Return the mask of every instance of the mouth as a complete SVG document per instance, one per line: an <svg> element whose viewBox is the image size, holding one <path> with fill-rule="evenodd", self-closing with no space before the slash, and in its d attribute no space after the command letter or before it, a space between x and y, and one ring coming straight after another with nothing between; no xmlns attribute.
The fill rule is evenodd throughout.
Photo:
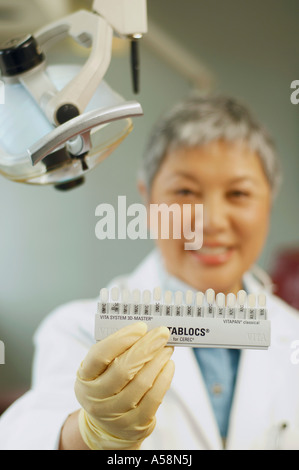
<svg viewBox="0 0 299 470"><path fill-rule="evenodd" d="M202 247L197 253L203 254L206 255L218 255L226 253L230 248L231 247L223 246L202 246Z"/></svg>
<svg viewBox="0 0 299 470"><path fill-rule="evenodd" d="M231 246L219 245L203 245L201 249L197 251L190 251L191 256L199 263L206 265L213 266L224 264L230 260L235 250L235 248Z"/></svg>

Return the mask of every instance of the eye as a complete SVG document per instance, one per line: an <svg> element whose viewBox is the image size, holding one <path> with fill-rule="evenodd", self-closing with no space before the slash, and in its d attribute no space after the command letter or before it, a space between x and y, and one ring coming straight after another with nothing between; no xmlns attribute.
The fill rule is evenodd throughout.
<svg viewBox="0 0 299 470"><path fill-rule="evenodd" d="M174 192L178 195L185 196L189 196L194 194L195 193L191 190L187 188L182 188L177 190Z"/></svg>
<svg viewBox="0 0 299 470"><path fill-rule="evenodd" d="M250 195L248 191L240 190L233 190L228 193L229 197L236 199L240 199L249 197L249 195Z"/></svg>

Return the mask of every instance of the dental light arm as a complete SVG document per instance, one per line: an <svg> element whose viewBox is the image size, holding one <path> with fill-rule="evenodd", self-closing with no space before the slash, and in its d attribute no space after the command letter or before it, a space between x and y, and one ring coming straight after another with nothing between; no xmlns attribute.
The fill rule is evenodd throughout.
<svg viewBox="0 0 299 470"><path fill-rule="evenodd" d="M106 18L108 22L120 36L137 38L147 32L147 17L146 0L94 0L93 6L93 10Z"/></svg>
<svg viewBox="0 0 299 470"><path fill-rule="evenodd" d="M83 113L87 105L91 99L96 89L102 80L110 64L112 47L112 39L113 33L112 29L103 18L86 11L79 11L55 23L48 26L35 34L35 39L43 50L57 42L69 36L82 45L91 46L91 51L89 57L78 75L59 92L55 88L46 78L44 70L40 69L33 74L26 75L20 78L21 83L25 86L41 107L50 121L57 125L61 124Z"/></svg>
<svg viewBox="0 0 299 470"><path fill-rule="evenodd" d="M128 134L133 127L128 123L130 117L143 115L142 108L138 102L126 102L108 88L104 90L103 80L111 62L113 33L132 42L131 60L133 76L134 91L137 92L139 87L138 39L147 31L146 0L94 0L92 11L80 10L42 28L33 35L7 42L0 50L0 66L8 97L6 109L13 121L13 112L10 108L10 101L15 105L13 97L9 100L12 93L9 86L20 85L37 105L45 119L44 131L41 135L37 134L33 141L24 138L25 146L24 151L11 151L5 144L5 138L12 130L16 133L15 141L20 141L17 125L11 124L10 128L0 108L0 124L2 128L2 136L0 128L0 172L10 179L35 184L59 184L79 178L86 171L96 165L96 153L100 163ZM72 75L71 79L59 87L52 77L46 59L48 51L57 43L70 36L80 45L89 48L89 55L84 65ZM107 129L108 122L120 121L113 136ZM106 134L101 145L99 139L92 136L99 131ZM100 88L100 93L94 109L89 107ZM104 92L105 98L102 105L101 98ZM3 122L7 125L6 136ZM35 106L28 102L28 108ZM78 161L81 168L78 172Z"/></svg>
<svg viewBox="0 0 299 470"><path fill-rule="evenodd" d="M142 112L141 106L136 102L128 102L124 105L116 106L112 108L104 109L100 113L91 111L83 116L79 116L73 119L71 123L67 122L54 130L48 137L37 142L32 148L28 149L28 153L34 165L35 164L42 160L48 155L53 152L62 144L69 142L69 146L73 148L80 143L72 141L77 135L86 136L85 141L82 137L81 147L77 150L73 150L73 153L77 153L80 155L90 150L89 131L96 126L110 122L116 119L125 118L129 116L140 115Z"/></svg>
<svg viewBox="0 0 299 470"><path fill-rule="evenodd" d="M113 28L122 36L126 36L135 40L141 37L147 30L146 19L146 4L144 0L95 0L93 7L95 13L81 10L49 25L37 32L34 36L40 48L45 52L56 43L69 36L83 46L92 48L89 57L79 74L59 93L48 79L43 69L39 69L33 73L26 74L20 78L21 83L25 86L41 107L50 121L57 125L61 124L72 118L76 117L84 111L99 84L102 80L109 66L111 59Z"/></svg>
<svg viewBox="0 0 299 470"><path fill-rule="evenodd" d="M136 94L139 90L139 52L138 48L139 44L139 40L143 34L147 32L147 15L146 0L123 0L121 3L117 0L95 0L93 6L94 10L105 17L114 30L121 36L131 38L131 61L133 84L134 91Z"/></svg>

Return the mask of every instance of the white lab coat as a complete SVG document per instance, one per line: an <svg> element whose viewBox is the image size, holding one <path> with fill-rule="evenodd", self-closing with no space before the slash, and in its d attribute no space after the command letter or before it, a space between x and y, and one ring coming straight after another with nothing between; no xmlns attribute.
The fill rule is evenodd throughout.
<svg viewBox="0 0 299 470"><path fill-rule="evenodd" d="M32 450L54 450L58 448L60 430L68 415L79 408L73 389L77 369L93 342L94 322L97 299L70 303L57 309L42 324L35 336L36 353L34 364L32 389L10 407L0 420L0 449ZM246 350L242 351L232 409L226 448L234 450L241 449L299 449L299 364L292 360L292 342L299 339L299 313L274 296L269 294L267 304L272 324L272 343L269 350ZM222 449L222 443L204 382L193 352L190 348L177 347L173 355L176 367L175 374L171 387L157 413L157 425L151 436L145 440L142 449L159 450L213 450ZM154 250L131 275L113 281L109 286L117 285L144 290L164 285L165 277L160 268L161 263L158 252ZM261 285L248 273L243 280L250 292L261 292Z"/></svg>

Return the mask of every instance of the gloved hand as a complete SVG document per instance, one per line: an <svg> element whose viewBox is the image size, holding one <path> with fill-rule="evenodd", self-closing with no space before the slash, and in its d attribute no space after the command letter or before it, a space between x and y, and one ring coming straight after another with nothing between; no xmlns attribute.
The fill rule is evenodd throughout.
<svg viewBox="0 0 299 470"><path fill-rule="evenodd" d="M139 449L144 439L152 433L156 422L155 414L166 392L170 386L174 371L174 365L170 358L173 351L173 347L165 347L169 337L169 330L165 327L160 327L147 332L147 324L139 322L123 328L101 341L93 345L78 371L75 387L76 396L82 407L79 416L79 426L82 438L89 448L93 450L134 450Z"/></svg>

